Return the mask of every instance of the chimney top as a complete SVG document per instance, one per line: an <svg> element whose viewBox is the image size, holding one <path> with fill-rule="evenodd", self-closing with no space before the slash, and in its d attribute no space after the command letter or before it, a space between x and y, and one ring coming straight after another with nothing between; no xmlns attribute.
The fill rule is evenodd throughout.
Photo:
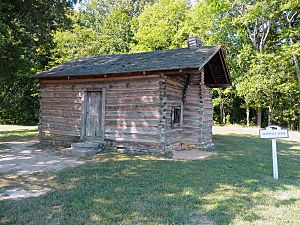
<svg viewBox="0 0 300 225"><path fill-rule="evenodd" d="M187 40L188 46L189 49L196 48L197 48L202 45L201 39L200 41L198 37L199 36L192 36Z"/></svg>

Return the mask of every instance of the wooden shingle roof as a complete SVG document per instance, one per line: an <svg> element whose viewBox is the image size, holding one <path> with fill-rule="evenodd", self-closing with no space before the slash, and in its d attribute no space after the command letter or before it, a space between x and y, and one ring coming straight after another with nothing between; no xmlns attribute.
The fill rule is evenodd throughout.
<svg viewBox="0 0 300 225"><path fill-rule="evenodd" d="M131 54L109 55L104 55L89 57L76 58L68 62L61 64L56 67L43 72L35 76L37 78L49 78L62 77L99 75L103 74L107 75L112 74L120 74L136 72L161 71L179 70L194 69L198 70L204 68L205 70L205 81L209 87L224 87L230 85L230 81L222 50L220 46L201 46L201 47L189 49L190 48L184 48L171 50L147 52Z"/></svg>

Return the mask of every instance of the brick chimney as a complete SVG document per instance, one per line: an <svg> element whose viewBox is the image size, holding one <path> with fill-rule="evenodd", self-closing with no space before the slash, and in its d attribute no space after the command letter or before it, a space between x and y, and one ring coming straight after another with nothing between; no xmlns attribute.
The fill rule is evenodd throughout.
<svg viewBox="0 0 300 225"><path fill-rule="evenodd" d="M197 36L192 36L187 40L188 46L189 49L196 48L202 45L202 43Z"/></svg>

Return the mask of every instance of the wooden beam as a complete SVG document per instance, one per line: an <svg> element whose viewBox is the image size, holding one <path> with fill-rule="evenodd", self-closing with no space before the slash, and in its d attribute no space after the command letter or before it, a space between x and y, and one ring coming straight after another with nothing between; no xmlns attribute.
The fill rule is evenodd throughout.
<svg viewBox="0 0 300 225"><path fill-rule="evenodd" d="M133 79L142 78L155 76L159 76L159 74L163 72L165 74L173 74L194 73L199 73L199 68L182 68L180 69L173 69L163 70L143 71L132 72L122 73L100 74L90 74L76 75L72 75L72 74L64 76L65 75L59 76L54 76L38 77L38 79L43 80L68 80L94 78L101 78L107 80L108 80L129 79L127 78Z"/></svg>
<svg viewBox="0 0 300 225"><path fill-rule="evenodd" d="M92 78L90 77L97 78L103 78L122 77L131 77L140 76L144 78L145 77L144 75L150 76L153 75L159 75L159 71L139 71L135 72L119 73L116 73L118 72L107 74L79 74L61 75L55 75L43 77L39 77L37 78L41 80L48 79L68 79L69 76L69 79L80 78Z"/></svg>
<svg viewBox="0 0 300 225"><path fill-rule="evenodd" d="M106 109L105 111L106 103L106 88L103 88L102 91L102 98L101 113L101 140L104 141L105 131L105 113Z"/></svg>
<svg viewBox="0 0 300 225"><path fill-rule="evenodd" d="M217 84L216 80L212 71L211 65L210 64L210 60L208 63L209 70L211 74L215 84ZM205 77L205 74L204 75Z"/></svg>
<svg viewBox="0 0 300 225"><path fill-rule="evenodd" d="M211 88L228 87L231 85L229 83L223 84L219 84L221 83L217 84L204 84L207 86Z"/></svg>
<svg viewBox="0 0 300 225"><path fill-rule="evenodd" d="M81 117L82 119L81 124L81 128L80 139L83 140L85 135L86 129L85 131L86 125L86 118L87 102L86 104L87 100L87 92L84 90L82 94L83 98L82 96L82 108Z"/></svg>
<svg viewBox="0 0 300 225"><path fill-rule="evenodd" d="M180 126L182 129L183 125L183 113L184 105L182 101L180 111Z"/></svg>
<svg viewBox="0 0 300 225"><path fill-rule="evenodd" d="M224 58L223 53L221 51L223 50L220 50L219 53L220 60L222 65L223 70L225 74L224 73L226 81L226 82L230 84L230 81L228 79L228 71L223 60Z"/></svg>
<svg viewBox="0 0 300 225"><path fill-rule="evenodd" d="M63 81L65 83L83 82L100 81L117 81L122 80L141 79L145 79L145 76L139 75L141 76L129 76L111 77L106 77L108 78L96 76L92 77L89 76L89 77L78 76L70 77L70 79L67 79L67 77L61 77L45 78L41 79L45 85L46 84L55 83L55 84ZM147 78L154 78L159 77L159 75L148 75Z"/></svg>
<svg viewBox="0 0 300 225"><path fill-rule="evenodd" d="M171 75L186 74L199 74L200 72L198 68L194 68L196 69L187 69L173 70L163 71L163 74L166 75Z"/></svg>

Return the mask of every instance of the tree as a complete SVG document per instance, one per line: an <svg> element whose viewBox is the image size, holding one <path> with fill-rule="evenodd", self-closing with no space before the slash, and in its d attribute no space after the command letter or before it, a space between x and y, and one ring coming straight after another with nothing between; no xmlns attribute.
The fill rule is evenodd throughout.
<svg viewBox="0 0 300 225"><path fill-rule="evenodd" d="M124 53L128 53L130 50L130 44L132 40L131 22L132 18L125 13L124 13L120 11L116 10L107 16L104 22L103 26L101 30L101 37L100 41L102 46L102 52L107 54Z"/></svg>
<svg viewBox="0 0 300 225"><path fill-rule="evenodd" d="M55 48L51 49L53 61L49 64L50 68L51 66L66 62L76 57L92 56L98 54L102 53L100 41L98 36L94 30L90 28L85 27L75 24L72 28L64 31L60 30L55 32L53 37L53 41Z"/></svg>
<svg viewBox="0 0 300 225"><path fill-rule="evenodd" d="M240 41L235 28L232 24L233 18L229 13L233 6L231 1L204 0L199 2L187 12L187 17L183 27L184 33L189 34L185 36L196 35L201 38L203 45L222 45L222 46L226 53L226 60L228 63L231 74L233 88L219 89L214 93L216 98L214 101L214 107L218 106L220 113L220 122L225 124L226 118L231 117L225 113L233 112L229 108L233 106L233 98L236 94L235 80L240 73L236 69L236 55L238 51Z"/></svg>
<svg viewBox="0 0 300 225"><path fill-rule="evenodd" d="M134 39L135 43L133 46L133 52L145 51L158 50L168 49L181 47L185 45L186 38L181 32L181 27L185 19L186 11L188 7L187 1L183 0L177 0L173 1L169 0L161 0L151 5L146 6L144 10L140 15L135 22L134 35Z"/></svg>
<svg viewBox="0 0 300 225"><path fill-rule="evenodd" d="M251 108L256 108L257 112L257 122L258 126L266 122L262 116L262 111L267 111L269 123L273 122L286 123L282 117L279 122L279 113L278 108L290 107L290 104L282 104L279 98L285 99L289 102L288 96L294 96L293 101L298 98L298 92L294 89L295 83L293 77L298 74L297 70L299 50L299 1L277 1L273 0L269 1L262 0L256 1L226 1L204 0L197 3L197 5L189 10L184 28L186 33L191 33L200 36L205 45L210 45L221 44L225 49L228 63L233 85L231 89L219 90L215 96L216 98L214 102L220 109L221 114L225 117L224 112L231 113L235 110L228 110L228 107L237 107L233 104L223 104L226 102L232 102L227 98L242 98L244 102L242 105L246 110L245 116L248 125L250 125L250 116ZM298 109L292 106L286 115L290 118L297 118L298 113ZM288 124L297 123L298 119L294 119ZM292 66L294 66L294 70L291 70ZM226 106L227 110L222 107Z"/></svg>
<svg viewBox="0 0 300 225"><path fill-rule="evenodd" d="M18 0L13 1L5 0L1 0L0 3L0 93L0 123L7 123L29 124L36 123L38 116L38 98L37 93L38 91L37 82L29 77L42 70L48 63L50 58L50 50L52 47L52 31L67 25L69 20L66 18L65 13L72 8L72 1L63 1L47 0L49 1L35 0L26 1Z"/></svg>
<svg viewBox="0 0 300 225"><path fill-rule="evenodd" d="M261 53L265 50L265 49L273 22L272 17L272 11L274 6L263 1L257 1L253 3L250 1L247 3L242 3L242 5L238 7L237 13L239 14L239 18L236 23L241 23L240 25L245 28L247 32L247 36L251 42L253 49ZM262 108L261 101L256 101L257 113L257 127L261 127ZM254 85L253 91L257 90Z"/></svg>
<svg viewBox="0 0 300 225"><path fill-rule="evenodd" d="M152 2L154 0L144 0L140 1L134 0L115 0L111 1L105 0L89 0L83 2L78 12L72 12L69 16L73 25L70 28L57 31L54 34L54 48L52 51L52 61L48 66L52 66L69 60L75 57L81 57L102 54L113 54L128 53L131 49L131 44L133 35L132 28L132 22L133 18L139 15L145 5Z"/></svg>
<svg viewBox="0 0 300 225"><path fill-rule="evenodd" d="M298 81L298 87L300 91L300 71L298 59L298 55L300 54L300 45L299 41L300 37L299 35L300 31L300 20L299 16L300 12L300 5L299 1L294 1L290 0L282 2L281 1L280 10L281 16L285 18L287 25L284 29L282 29L281 35L284 40L285 43L287 38L288 42L285 45L287 54L292 56Z"/></svg>

